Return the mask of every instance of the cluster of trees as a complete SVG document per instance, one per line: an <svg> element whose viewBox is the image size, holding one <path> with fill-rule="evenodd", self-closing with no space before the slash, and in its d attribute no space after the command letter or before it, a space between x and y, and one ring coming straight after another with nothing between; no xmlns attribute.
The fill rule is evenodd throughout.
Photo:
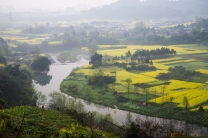
<svg viewBox="0 0 208 138"><path fill-rule="evenodd" d="M157 48L159 49L148 51L150 50L139 50L137 51L133 54L129 51L125 53L126 56L121 55L121 57L116 56L111 59L106 57L103 58L102 54L99 54L95 53L92 57L91 55L91 59L89 63L93 65L93 68L96 68L102 66L112 66L112 65L124 68L128 70L137 70L141 71L148 70L153 70L157 69L153 66L153 64L152 60L148 60L151 58L157 58L163 56L164 56L167 54L176 54L176 51L172 49L171 50L168 48L160 48L162 49ZM126 60L126 63L121 63L116 61L119 60ZM112 62L109 61L113 60L112 61ZM127 66L130 65L129 67Z"/></svg>
<svg viewBox="0 0 208 138"><path fill-rule="evenodd" d="M190 24L190 27L201 28L208 28L208 19L203 18L199 17L196 17L195 19L195 23Z"/></svg>
<svg viewBox="0 0 208 138"><path fill-rule="evenodd" d="M47 32L47 30L42 26L35 28L31 27L27 28L21 32L25 33L36 34L43 34Z"/></svg>
<svg viewBox="0 0 208 138"><path fill-rule="evenodd" d="M190 70L186 70L186 68L182 66L176 66L174 67L175 68L171 67L167 70L170 72L166 73L160 73L155 77L158 79L170 79L185 80L191 78L191 77L200 75L200 72Z"/></svg>
<svg viewBox="0 0 208 138"><path fill-rule="evenodd" d="M192 32L192 34L184 33L171 35L170 37L160 36L156 34L147 35L141 36L128 37L126 40L126 44L132 44L155 45L165 45L182 44L199 44L208 45L208 33L206 32L201 32L201 28L194 28ZM168 31L167 33L169 33Z"/></svg>
<svg viewBox="0 0 208 138"><path fill-rule="evenodd" d="M176 53L177 52L173 49L171 49L165 47L159 48L158 48L154 50L138 50L134 53L133 54L129 51L126 52L124 57L122 54L121 57L117 57L117 56L112 59L113 60L116 62L112 63L106 63L103 65L110 66L108 65L113 65L125 68L127 70L137 70L141 71L148 70L153 70L157 69L153 66L153 63L151 59L159 58L163 57L167 55L175 55ZM125 60L128 62L126 63L120 63L115 61L117 60ZM127 65L130 65L128 68Z"/></svg>
<svg viewBox="0 0 208 138"><path fill-rule="evenodd" d="M49 71L49 66L51 65L51 61L46 57L43 56L39 57L35 60L33 61L31 65L31 69L39 71Z"/></svg>
<svg viewBox="0 0 208 138"><path fill-rule="evenodd" d="M104 86L107 84L115 83L116 79L115 76L105 76L103 71L100 69L99 71L94 73L93 75L89 77L88 81L88 85L101 86L99 87Z"/></svg>
<svg viewBox="0 0 208 138"><path fill-rule="evenodd" d="M176 53L177 52L173 49L170 49L166 47L161 47L163 48L158 48L154 50L137 50L132 56L136 58L141 58L139 59L144 58L148 58L152 59L160 57L164 57L166 55L175 55Z"/></svg>
<svg viewBox="0 0 208 138"><path fill-rule="evenodd" d="M100 32L96 31L91 31L88 35L87 33L84 29L80 32L75 31L74 27L72 26L70 26L66 31L61 38L63 41L62 45L66 48L73 48L85 46L89 46L88 47L94 44L94 43L99 44L118 44L119 42L116 38L111 36L107 34L106 35L102 35Z"/></svg>
<svg viewBox="0 0 208 138"><path fill-rule="evenodd" d="M134 29L134 33L137 35L142 35L147 36L145 35L149 33L150 34L156 34L156 32L155 28L150 28L145 26L144 22L138 22L137 24L136 22Z"/></svg>
<svg viewBox="0 0 208 138"><path fill-rule="evenodd" d="M0 71L0 98L3 103L4 106L9 106L28 105L35 105L36 103L35 95L35 91L33 87L32 80L29 72L25 70L21 70L19 67L19 65L13 65L15 66L10 65L3 68L1 68Z"/></svg>
<svg viewBox="0 0 208 138"><path fill-rule="evenodd" d="M181 44L199 44L208 45L208 32L207 34L208 26L208 20L203 18L196 18L196 21L188 26L183 25L183 24L172 27L169 27L168 30L164 29L155 31L157 30L153 27L153 28L147 28L143 22L136 23L134 30L134 34L136 35L125 35L127 39L126 42L128 44L149 44L147 45L156 44L164 45ZM192 28L192 33L186 33L186 31L184 29L187 27ZM177 31L180 33L178 34L172 34L170 35L170 31ZM158 35L158 33L161 34L171 36L169 37L167 37Z"/></svg>

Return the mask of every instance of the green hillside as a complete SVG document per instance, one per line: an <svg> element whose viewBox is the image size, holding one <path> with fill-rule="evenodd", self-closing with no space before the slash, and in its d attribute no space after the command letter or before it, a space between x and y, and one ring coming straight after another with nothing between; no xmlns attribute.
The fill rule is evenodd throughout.
<svg viewBox="0 0 208 138"><path fill-rule="evenodd" d="M57 137L64 138L83 138L81 137L87 138L92 136L93 133L93 137L106 138L112 138L117 137L112 134L107 133L100 130L95 129L91 130L89 127L85 127L78 123L78 121L69 116L68 115L55 110L46 109L42 116L42 109L37 107L27 106L22 106L18 107L13 108L0 110L0 137L3 138L11 138L15 137L30 138L40 138L38 137L47 138L53 138Z"/></svg>

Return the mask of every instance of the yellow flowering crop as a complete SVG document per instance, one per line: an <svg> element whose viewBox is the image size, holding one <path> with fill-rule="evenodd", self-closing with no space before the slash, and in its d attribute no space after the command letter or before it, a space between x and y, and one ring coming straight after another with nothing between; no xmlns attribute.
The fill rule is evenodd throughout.
<svg viewBox="0 0 208 138"><path fill-rule="evenodd" d="M199 88L203 86L205 86L205 84L193 82L182 81L178 80L172 80L168 81L171 83L169 85L165 85L164 91L169 93L173 93L186 90L194 89ZM157 92L157 93L161 94L163 92L162 87L164 86L154 86L156 87L151 87L154 88Z"/></svg>
<svg viewBox="0 0 208 138"><path fill-rule="evenodd" d="M127 48L125 49L119 49L103 50L98 50L98 53L101 54L105 55L106 54L110 56L118 56L125 55L125 54L128 50L132 52L130 53L133 53L138 50L144 49L147 50L153 50L159 48L166 47L162 45L127 45L129 46L125 45L120 45L123 46L127 46ZM176 50L178 55L185 54L194 54L203 53L207 53L207 51L205 50L193 49L195 48L191 47L196 45L172 45L168 46L169 49L173 49ZM115 45L102 45L98 47L103 48L105 48L110 47ZM190 46L190 48L188 47L186 46ZM116 44L115 46L117 46Z"/></svg>
<svg viewBox="0 0 208 138"><path fill-rule="evenodd" d="M158 70L154 71L146 72L141 73L141 74L146 76L155 77L160 73L167 73L169 71L165 70Z"/></svg>
<svg viewBox="0 0 208 138"><path fill-rule="evenodd" d="M162 64L167 65L179 63L183 63L197 61L194 59L190 59L188 60L182 60L170 62L164 63Z"/></svg>
<svg viewBox="0 0 208 138"><path fill-rule="evenodd" d="M183 99L185 95L188 98L189 104L190 107L195 106L207 101L208 99L208 94L207 89L189 89L191 90L186 90L174 92L167 92L167 95L166 93L162 96L158 98L157 99L156 97L156 102L160 104L164 102L168 102L171 96L172 97L174 98L173 102L178 104L178 107L184 107L183 103ZM151 99L150 102L154 102L155 100L155 99Z"/></svg>
<svg viewBox="0 0 208 138"><path fill-rule="evenodd" d="M74 72L77 73L83 73L85 75L92 75L93 74L93 70L91 69L81 69Z"/></svg>
<svg viewBox="0 0 208 138"><path fill-rule="evenodd" d="M171 61L182 60L184 58L179 57L175 57L173 58L169 58L161 59L157 59L153 60L155 64L156 63L160 63L162 62Z"/></svg>
<svg viewBox="0 0 208 138"><path fill-rule="evenodd" d="M204 74L208 74L208 70L204 69L199 69L195 71L198 71Z"/></svg>
<svg viewBox="0 0 208 138"><path fill-rule="evenodd" d="M0 67L4 67L4 64L0 64Z"/></svg>
<svg viewBox="0 0 208 138"><path fill-rule="evenodd" d="M18 34L22 32L22 30L17 29L11 30L13 29L7 29L9 30L5 30L1 32L8 34L6 33L11 34Z"/></svg>
<svg viewBox="0 0 208 138"><path fill-rule="evenodd" d="M92 67L93 66L89 64L87 65L82 66L82 69L91 69Z"/></svg>
<svg viewBox="0 0 208 138"><path fill-rule="evenodd" d="M143 74L137 74L128 72L124 70L120 71L117 71L116 75L116 79L117 83L126 84L126 80L127 78L131 78L132 80L132 84L139 83L145 83L157 81L155 78L142 75Z"/></svg>
<svg viewBox="0 0 208 138"><path fill-rule="evenodd" d="M82 47L82 50L88 51L89 50L88 47Z"/></svg>

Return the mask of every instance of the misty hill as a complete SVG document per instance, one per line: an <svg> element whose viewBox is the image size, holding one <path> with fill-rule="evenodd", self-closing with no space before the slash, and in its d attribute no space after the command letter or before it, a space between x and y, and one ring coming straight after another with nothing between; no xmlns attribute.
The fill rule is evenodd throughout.
<svg viewBox="0 0 208 138"><path fill-rule="evenodd" d="M152 19L171 18L185 18L187 19L192 18L198 16L203 16L207 17L208 15L208 4L207 0L182 0L178 1L174 0L147 0L142 2L139 0L118 0L118 1L109 5L106 5L100 8L93 8L87 11L82 11L79 18L86 19L116 19L120 20L135 19L145 20L146 19Z"/></svg>

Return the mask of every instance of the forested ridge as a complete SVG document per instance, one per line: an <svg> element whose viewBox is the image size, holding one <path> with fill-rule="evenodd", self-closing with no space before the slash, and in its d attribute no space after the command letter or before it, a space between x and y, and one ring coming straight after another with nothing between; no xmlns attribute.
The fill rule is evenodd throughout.
<svg viewBox="0 0 208 138"><path fill-rule="evenodd" d="M122 0L118 0L118 1L109 5L106 5L102 7L97 8L93 8L88 11L85 11L81 12L81 14L80 18L91 19L89 18L108 19L118 19L122 20L133 19L143 19L141 20L150 19L160 19L161 17L166 18L177 18L181 17L184 18L184 17L188 18L193 17L197 15L199 16L202 15L207 15L207 1L205 0L180 0L176 1L162 0L146 0L142 2L138 0L127 0L129 1Z"/></svg>

